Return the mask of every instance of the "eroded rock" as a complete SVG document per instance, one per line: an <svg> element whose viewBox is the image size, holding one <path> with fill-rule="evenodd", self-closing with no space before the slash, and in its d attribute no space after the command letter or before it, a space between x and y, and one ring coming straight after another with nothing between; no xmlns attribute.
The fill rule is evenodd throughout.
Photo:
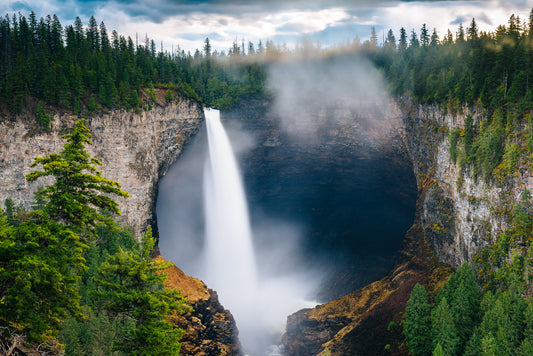
<svg viewBox="0 0 533 356"><path fill-rule="evenodd" d="M173 317L173 322L185 331L182 341L180 354L185 355L210 356L241 355L241 346L238 340L238 330L234 319L230 312L221 306L216 292L210 289L201 281L185 274L177 266L173 266L164 271L167 275L165 287L180 290L183 296L187 298L187 304L192 307L194 311ZM159 255L156 259L163 261L165 260Z"/></svg>
<svg viewBox="0 0 533 356"><path fill-rule="evenodd" d="M174 101L164 105L156 105L151 110L138 112L117 110L96 114L88 119L86 123L92 135L93 145L86 148L89 153L103 162L101 169L106 177L118 182L122 185L122 189L129 193L130 197L116 199L122 212L121 222L133 228L137 236L153 221L158 179L165 174L170 166L178 157L187 141L198 129L204 118L202 108L197 102L184 98L178 98ZM0 121L0 190L0 205L10 196L17 205L21 203L28 209L33 201L33 195L38 187L52 182L40 179L36 182L28 183L24 176L35 169L30 167L35 157L61 151L65 142L62 136L70 131L78 117L72 114L55 113L49 133L35 130L37 124L32 120Z"/></svg>

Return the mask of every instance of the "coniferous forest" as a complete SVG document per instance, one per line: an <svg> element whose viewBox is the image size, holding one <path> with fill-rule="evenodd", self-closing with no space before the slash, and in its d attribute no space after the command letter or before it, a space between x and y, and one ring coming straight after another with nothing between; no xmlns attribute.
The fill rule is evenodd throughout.
<svg viewBox="0 0 533 356"><path fill-rule="evenodd" d="M97 169L101 163L88 155L83 147L90 144L90 134L81 119L67 139L63 152L37 159L28 181L51 175L56 181L37 193L33 208L28 211L7 199L0 221L0 334L4 351L28 341L45 353L63 349L66 355L111 354L146 355L177 355L181 331L172 327L165 316L186 309L179 294L162 289L163 275L157 272L165 267L152 261L149 255L155 241L148 230L139 244L127 227L120 227L112 220L118 206L109 196L125 196L118 183L102 178ZM0 110L2 121L25 114L35 118L35 126L48 131L52 111L67 111L86 117L106 109L149 110L150 100L155 101L155 89L165 89L168 101L178 94L225 110L244 100L272 98L267 85L268 66L279 58L307 51L309 44L290 50L273 43L236 43L226 52L212 51L208 38L193 55L178 48L170 52L157 45L157 39L124 37L91 17L87 25L79 19L65 27L54 14L39 18L32 12L27 18L21 14L0 18ZM388 32L382 44L373 30L368 41L315 50L328 56L365 56L379 68L388 84L389 94L421 104L437 104L444 112L459 113L469 106L485 111L484 119L476 122L467 115L464 128L448 131L450 158L463 169L471 169L477 178L502 185L520 168L532 169L533 149L533 10L528 20L512 16L491 33L479 31L475 20L443 36L424 23L419 30ZM533 206L530 192L524 191L521 202L506 212L511 227L489 247L455 272L441 290L433 294L417 284L407 305L403 327L407 347L414 355L533 355L533 304L530 300L532 285L530 271L533 264Z"/></svg>
<svg viewBox="0 0 533 356"><path fill-rule="evenodd" d="M232 61L223 62L211 60L212 56L220 57L218 53L212 53L208 38L201 53L199 49L192 55L178 49L173 53L159 51L154 41L147 38L142 39L143 45L139 45L139 39L126 38L115 31L109 33L104 23L98 24L93 16L85 27L78 16L74 24L63 27L56 15L38 19L33 12L27 18L21 15L10 17L6 16L0 20L0 94L4 102L9 102L12 111L17 114L28 107L30 99L77 113L106 108L137 108L142 106L141 90L146 90L150 96L154 86L167 89L210 105L229 107L239 99L261 94L264 86L264 74L259 65L251 63L243 64ZM229 57L240 55L240 46L230 52Z"/></svg>

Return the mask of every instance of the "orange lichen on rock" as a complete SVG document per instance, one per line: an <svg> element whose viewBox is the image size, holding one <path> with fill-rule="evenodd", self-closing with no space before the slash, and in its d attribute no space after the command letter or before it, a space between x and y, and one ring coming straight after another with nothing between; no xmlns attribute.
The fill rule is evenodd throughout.
<svg viewBox="0 0 533 356"><path fill-rule="evenodd" d="M200 280L187 275L174 265L160 271L166 274L167 278L164 283L165 288L172 288L181 291L181 295L187 299L187 304L191 306L193 310L180 315L174 315L171 319L174 324L185 331L181 341L181 349L180 354L202 356L225 356L242 355L241 346L238 339L238 330L234 319L230 312L220 304L216 292L210 289ZM168 263L162 256L158 255L153 260L162 263Z"/></svg>
<svg viewBox="0 0 533 356"><path fill-rule="evenodd" d="M189 303L193 303L201 299L207 300L210 297L207 286L200 280L187 275L174 265L162 271L168 276L164 283L165 288L181 290L182 296L188 299ZM162 256L158 256L153 259L159 262L168 263Z"/></svg>

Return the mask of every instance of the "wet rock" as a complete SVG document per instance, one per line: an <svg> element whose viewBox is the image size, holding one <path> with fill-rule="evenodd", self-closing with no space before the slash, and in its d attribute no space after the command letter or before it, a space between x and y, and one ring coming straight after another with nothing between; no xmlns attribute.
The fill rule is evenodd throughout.
<svg viewBox="0 0 533 356"><path fill-rule="evenodd" d="M234 319L230 312L221 305L216 292L210 289L201 281L187 275L175 266L171 267L164 271L167 275L165 287L180 290L183 296L187 298L187 304L192 307L194 311L173 317L173 322L186 332L181 340L182 344L180 354L185 355L218 356L242 355L241 346L238 340L238 330ZM157 260L164 261L162 257L158 255Z"/></svg>

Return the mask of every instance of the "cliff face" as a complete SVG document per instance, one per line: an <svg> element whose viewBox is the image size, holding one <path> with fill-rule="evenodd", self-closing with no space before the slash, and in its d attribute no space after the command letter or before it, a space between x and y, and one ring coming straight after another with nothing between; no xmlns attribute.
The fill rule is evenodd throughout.
<svg viewBox="0 0 533 356"><path fill-rule="evenodd" d="M455 266L472 260L473 256L495 239L498 234L506 230L508 225L507 214L520 199L524 188L533 189L533 178L526 167L521 167L512 177L502 181L487 181L482 177L477 178L469 167L462 168L450 160L449 133L455 129L464 129L466 116L471 114L474 122L484 119L482 111L465 109L461 114L447 114L438 106L413 105L409 100L398 104L403 119L405 147L412 162L417 181L418 195L415 223L406 236L395 266L390 275L346 296L313 309L301 311L289 316L284 342L288 355L310 355L325 354L326 347L331 355L409 355L408 351L402 343L401 328L395 328L402 320L401 316L413 286L417 283L426 284L431 296L444 282L451 271L442 262Z"/></svg>
<svg viewBox="0 0 533 356"><path fill-rule="evenodd" d="M399 326L403 319L402 314L413 287L419 282L427 285L430 296L441 286L450 272L448 268L437 261L428 244L424 242L420 226L416 223L407 233L395 267L389 275L343 297L312 309L302 310L288 317L286 333L282 339L287 355L309 356L316 355L330 355L349 356L364 355L408 355L409 353L403 342L402 330Z"/></svg>
<svg viewBox="0 0 533 356"><path fill-rule="evenodd" d="M483 112L465 109L463 114L446 114L439 106L416 106L404 102L403 107L407 147L413 163L419 189L419 218L425 237L431 244L433 251L441 261L457 266L466 261L471 261L474 255L489 244L499 233L506 230L508 223L505 212L512 210L514 204L520 201L521 195L526 186L530 191L533 187L533 179L530 172L524 168L516 172L513 177L503 182L486 181L483 177L476 178L472 170L467 167L461 170L459 165L451 162L448 135L454 129L464 129L465 116L472 115L474 122L483 118Z"/></svg>
<svg viewBox="0 0 533 356"><path fill-rule="evenodd" d="M88 119L86 123L92 135L93 145L86 148L89 153L103 162L101 169L106 177L119 182L130 197L116 199L122 212L121 222L133 227L137 236L152 222L158 182L181 152L189 137L195 133L204 118L201 107L195 102L184 98L179 98L168 104L162 105L156 104L152 110L136 113L132 111L114 111L94 116ZM45 133L36 131L34 122L28 123L23 120L0 122L0 190L0 205L10 196L16 204L23 203L26 207L30 206L35 190L47 182L41 180L29 184L25 179L25 175L33 170L30 166L36 156L43 156L53 152L60 152L65 141L60 137L71 129L77 117L69 114L55 114L50 132Z"/></svg>
<svg viewBox="0 0 533 356"><path fill-rule="evenodd" d="M180 290L183 297L187 298L187 304L192 307L194 311L173 317L173 322L185 332L181 340L182 344L180 354L186 355L209 356L225 356L242 355L241 347L238 338L238 330L234 319L230 312L222 307L218 299L216 292L207 288L203 282L195 278L188 276L174 265L164 271L168 275L164 287ZM164 261L162 257L158 255L157 260Z"/></svg>

